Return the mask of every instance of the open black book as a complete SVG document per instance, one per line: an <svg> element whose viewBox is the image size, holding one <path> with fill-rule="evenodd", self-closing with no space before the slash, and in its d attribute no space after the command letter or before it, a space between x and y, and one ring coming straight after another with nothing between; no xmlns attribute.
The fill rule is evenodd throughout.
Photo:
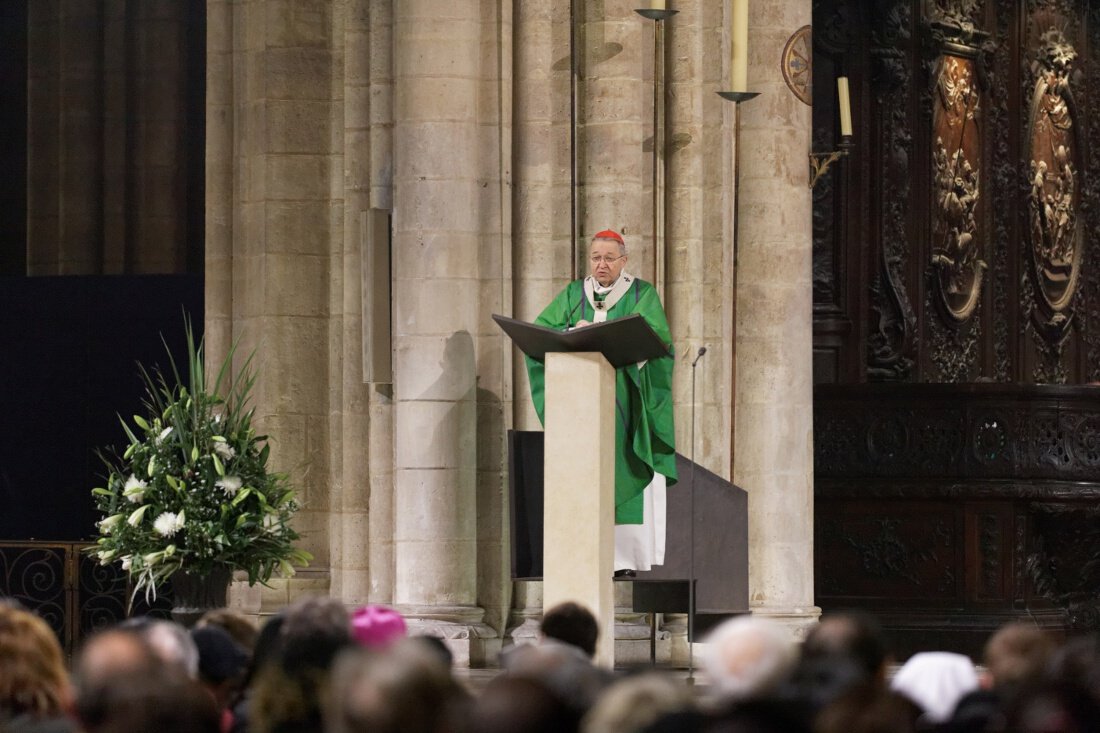
<svg viewBox="0 0 1100 733"><path fill-rule="evenodd" d="M670 347L661 340L641 315L636 314L574 329L570 331L560 331L542 326L494 314L493 318L521 351L539 361L544 361L547 352L597 352L602 354L614 368L670 355Z"/></svg>

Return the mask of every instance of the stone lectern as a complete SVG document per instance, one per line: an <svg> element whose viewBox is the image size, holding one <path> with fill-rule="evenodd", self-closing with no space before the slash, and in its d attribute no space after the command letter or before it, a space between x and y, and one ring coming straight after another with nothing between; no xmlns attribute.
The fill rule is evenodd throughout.
<svg viewBox="0 0 1100 733"><path fill-rule="evenodd" d="M587 606L596 616L600 630L595 661L602 666L613 667L614 638L613 565L614 548L615 418L615 368L667 355L668 349L639 314L627 317L563 332L495 315L494 319L524 353L545 363L545 424L543 587L544 609L569 600Z"/></svg>

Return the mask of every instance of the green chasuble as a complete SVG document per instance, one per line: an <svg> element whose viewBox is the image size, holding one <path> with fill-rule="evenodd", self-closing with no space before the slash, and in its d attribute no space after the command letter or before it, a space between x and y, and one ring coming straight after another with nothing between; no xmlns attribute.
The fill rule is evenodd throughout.
<svg viewBox="0 0 1100 733"><path fill-rule="evenodd" d="M667 320L655 288L651 284L634 277L630 288L607 312L607 321L636 313L641 314L663 342L670 345L668 355L639 366L634 364L616 370L616 438L615 499L617 524L641 524L643 520L643 491L657 472L667 477L668 487L676 482L672 388L673 352ZM576 280L568 285L540 314L534 323L564 331L581 320L594 321L595 311L585 294L584 280ZM525 356L531 385L532 398L540 421L544 421L544 363ZM603 296L596 295L597 302L602 302Z"/></svg>

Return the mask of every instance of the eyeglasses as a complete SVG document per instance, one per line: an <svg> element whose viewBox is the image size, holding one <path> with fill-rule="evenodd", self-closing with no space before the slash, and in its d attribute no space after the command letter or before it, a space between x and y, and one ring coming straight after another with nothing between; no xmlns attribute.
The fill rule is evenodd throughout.
<svg viewBox="0 0 1100 733"><path fill-rule="evenodd" d="M609 265L626 256L625 255L621 255L616 257L602 257L598 256L589 258L593 265L598 265L601 263L605 263Z"/></svg>

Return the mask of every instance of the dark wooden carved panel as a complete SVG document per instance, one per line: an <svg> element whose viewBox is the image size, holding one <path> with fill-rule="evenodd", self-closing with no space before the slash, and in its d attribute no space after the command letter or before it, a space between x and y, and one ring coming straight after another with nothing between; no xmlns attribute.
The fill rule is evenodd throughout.
<svg viewBox="0 0 1100 733"><path fill-rule="evenodd" d="M1079 384L1100 379L1100 238L1087 235L1100 229L1100 95L1087 93L1100 85L1100 4L1080 0L814 0L815 86L814 145L819 148L835 142L837 131L832 76L847 73L853 86L855 145L850 159L820 182L814 193L814 252L815 342L823 367L814 373L818 383L882 381L964 383L978 381Z"/></svg>
<svg viewBox="0 0 1100 733"><path fill-rule="evenodd" d="M859 606L889 620L887 626L902 634L906 651L939 646L970 652L979 650L987 635L1008 620L1025 616L1062 631L1100 630L1100 419L1100 386L988 384L909 384L819 385L815 392L815 573L818 604L825 609Z"/></svg>
<svg viewBox="0 0 1100 733"><path fill-rule="evenodd" d="M879 598L885 595L899 602L939 606L962 606L962 597L956 545L958 516L950 504L928 502L912 508L903 516L851 501L836 501L817 514L815 520L815 548L821 559L817 566L821 576L818 592L838 601Z"/></svg>

